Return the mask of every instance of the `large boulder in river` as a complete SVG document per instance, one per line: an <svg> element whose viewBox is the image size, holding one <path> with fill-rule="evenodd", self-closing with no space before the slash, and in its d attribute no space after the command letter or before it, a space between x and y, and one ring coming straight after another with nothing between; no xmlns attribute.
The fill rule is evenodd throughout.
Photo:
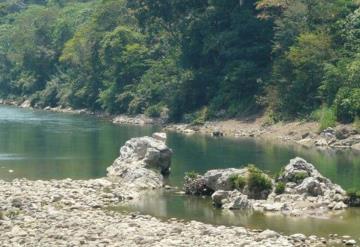
<svg viewBox="0 0 360 247"><path fill-rule="evenodd" d="M331 182L331 180L321 175L319 171L310 163L301 158L297 158L290 160L289 164L285 167L282 173L277 180L284 182L286 186L285 190L289 193L298 194L303 194L314 197L321 196L325 196L327 200L331 201L335 199L338 201L345 199L346 192L338 185Z"/></svg>
<svg viewBox="0 0 360 247"><path fill-rule="evenodd" d="M157 188L163 186L163 175L167 175L170 171L172 151L166 145L164 140L156 139L152 137L141 137L139 138L133 138L126 142L124 146L120 150L120 156L115 161L112 166L108 167L107 171L108 173L108 177L114 178L128 185L147 188Z"/></svg>

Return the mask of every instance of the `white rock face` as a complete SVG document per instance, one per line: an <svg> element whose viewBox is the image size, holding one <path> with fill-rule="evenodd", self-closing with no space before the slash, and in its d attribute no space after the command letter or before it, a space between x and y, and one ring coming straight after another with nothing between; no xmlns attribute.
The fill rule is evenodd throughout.
<svg viewBox="0 0 360 247"><path fill-rule="evenodd" d="M333 183L327 178L321 175L317 169L310 163L306 162L304 159L297 157L297 158L290 160L289 164L285 168L283 174L279 178L279 180L285 182L287 186L288 191L291 191L292 188L294 188L294 182L296 184L295 189L300 194L304 193L310 196L328 196L335 197L335 195L338 197L345 196L346 192L338 185ZM298 178L301 173L301 179Z"/></svg>
<svg viewBox="0 0 360 247"><path fill-rule="evenodd" d="M31 107L31 103L30 100L26 100L19 106L22 108L30 108Z"/></svg>
<svg viewBox="0 0 360 247"><path fill-rule="evenodd" d="M244 177L248 174L247 169L240 169L230 168L228 169L222 169L210 170L205 173L203 177L207 186L211 189L215 191L220 190L224 190L228 191L233 189L233 186L231 182L230 177L235 175L244 176Z"/></svg>
<svg viewBox="0 0 360 247"><path fill-rule="evenodd" d="M157 188L163 186L163 175L169 174L170 170L172 151L166 145L164 140L160 140L150 137L140 137L131 139L125 143L125 144L120 150L120 155L111 166L107 169L108 173L108 177L114 178L118 180L122 183L124 183L133 187L146 188Z"/></svg>
<svg viewBox="0 0 360 247"><path fill-rule="evenodd" d="M152 136L154 138L161 141L165 142L167 138L167 134L164 132L155 132L157 133L153 133Z"/></svg>

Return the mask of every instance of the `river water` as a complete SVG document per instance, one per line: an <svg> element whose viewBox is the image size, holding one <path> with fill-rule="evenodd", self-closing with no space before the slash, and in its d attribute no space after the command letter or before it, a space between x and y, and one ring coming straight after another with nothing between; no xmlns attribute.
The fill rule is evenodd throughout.
<svg viewBox="0 0 360 247"><path fill-rule="evenodd" d="M106 175L106 169L118 155L120 147L129 139L135 137L149 135L159 129L155 127L119 126L94 117L29 110L6 106L0 106L0 179L9 180L16 178L41 179L59 179L63 178L84 179L101 177ZM296 146L287 146L270 142L241 139L214 138L200 135L188 136L169 132L167 142L174 152L172 170L168 182L172 185L181 187L185 171L194 171L202 173L210 169L234 167L241 167L251 163L263 169L274 173L279 171L292 158L299 156L314 164L321 173L345 188L360 188L360 154L349 150L341 151L309 149ZM158 192L149 194L140 202L127 206L127 210L139 211L163 218L175 217L187 220L197 220L213 224L234 225L240 225L255 228L269 228L280 232L289 233L301 232L307 234L325 235L332 233L351 235L360 239L360 210L352 209L328 219L298 219L280 216L265 216L261 214L247 214L240 212L231 213L213 209L209 199L184 196L172 193Z"/></svg>

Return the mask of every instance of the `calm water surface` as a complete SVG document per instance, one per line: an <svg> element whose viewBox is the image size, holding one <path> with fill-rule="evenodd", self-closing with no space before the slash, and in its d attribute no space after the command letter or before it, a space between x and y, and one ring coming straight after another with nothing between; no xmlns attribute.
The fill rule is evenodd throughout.
<svg viewBox="0 0 360 247"><path fill-rule="evenodd" d="M63 178L84 179L100 177L106 175L106 169L118 155L119 149L129 138L140 136L149 135L159 129L154 127L118 126L93 117L28 110L5 106L0 106L0 179L9 179L25 177L31 179L56 179ZM289 159L300 156L311 162L318 168L320 172L345 188L355 187L360 189L360 154L352 151L325 151L288 146L249 139L236 140L223 138L219 139L197 135L189 137L174 133L168 133L168 144L174 151L172 172L168 182L173 185L181 186L185 171L194 171L202 173L209 169L233 167L241 167L250 163L255 164L261 168L275 173L288 163ZM225 212L213 209L208 199L195 198L166 193L155 193L147 196L135 205L130 205L130 209L139 211L159 217L175 217L189 220L193 219L215 224L238 225L259 228L268 228L287 233L302 232L308 234L326 234L330 233L349 234L360 238L360 210L349 210L345 213L329 219L297 219L278 216L249 215L240 212L234 213Z"/></svg>

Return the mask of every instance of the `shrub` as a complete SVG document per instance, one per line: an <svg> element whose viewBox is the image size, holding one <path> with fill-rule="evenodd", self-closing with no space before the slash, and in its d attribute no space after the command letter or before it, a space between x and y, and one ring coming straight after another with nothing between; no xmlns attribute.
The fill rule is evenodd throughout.
<svg viewBox="0 0 360 247"><path fill-rule="evenodd" d="M198 173L194 171L189 171L191 172L186 172L185 175L185 177L187 177L193 180L194 179L195 179L200 175Z"/></svg>
<svg viewBox="0 0 360 247"><path fill-rule="evenodd" d="M308 177L308 173L303 171L304 172L300 172L296 173L295 174L293 178L293 182L298 183L302 182L304 179Z"/></svg>
<svg viewBox="0 0 360 247"><path fill-rule="evenodd" d="M354 124L354 128L358 131L360 132L360 118L358 115L355 119Z"/></svg>
<svg viewBox="0 0 360 247"><path fill-rule="evenodd" d="M208 109L209 108L205 107L195 113L194 115L194 119L192 120L192 124L195 125L203 125L208 118Z"/></svg>
<svg viewBox="0 0 360 247"><path fill-rule="evenodd" d="M313 111L312 118L315 120L320 123L319 131L321 131L329 127L334 127L336 124L336 116L333 109L324 106L314 112Z"/></svg>
<svg viewBox="0 0 360 247"><path fill-rule="evenodd" d="M282 182L278 182L276 185L275 189L275 193L279 195L279 194L283 194L285 190L285 183Z"/></svg>
<svg viewBox="0 0 360 247"><path fill-rule="evenodd" d="M249 174L247 182L249 190L255 199L260 198L262 199L267 196L270 192L272 188L272 182L261 170L257 168L253 165L249 165L248 168Z"/></svg>
<svg viewBox="0 0 360 247"><path fill-rule="evenodd" d="M285 169L286 168L282 167L279 172L275 173L274 176L274 177L277 182L280 178L281 177L282 177L285 171Z"/></svg>
<svg viewBox="0 0 360 247"><path fill-rule="evenodd" d="M355 120L355 118L360 116L360 88L341 88L338 92L335 99L334 104L335 108L335 112L338 120L347 123L351 122Z"/></svg>
<svg viewBox="0 0 360 247"><path fill-rule="evenodd" d="M145 110L145 115L149 117L156 118L161 116L162 106L160 104L156 104L158 105L154 105L149 107Z"/></svg>
<svg viewBox="0 0 360 247"><path fill-rule="evenodd" d="M242 176L238 174L234 174L230 176L229 179L231 183L233 188L236 189L241 190L245 187L246 183L246 179Z"/></svg>

